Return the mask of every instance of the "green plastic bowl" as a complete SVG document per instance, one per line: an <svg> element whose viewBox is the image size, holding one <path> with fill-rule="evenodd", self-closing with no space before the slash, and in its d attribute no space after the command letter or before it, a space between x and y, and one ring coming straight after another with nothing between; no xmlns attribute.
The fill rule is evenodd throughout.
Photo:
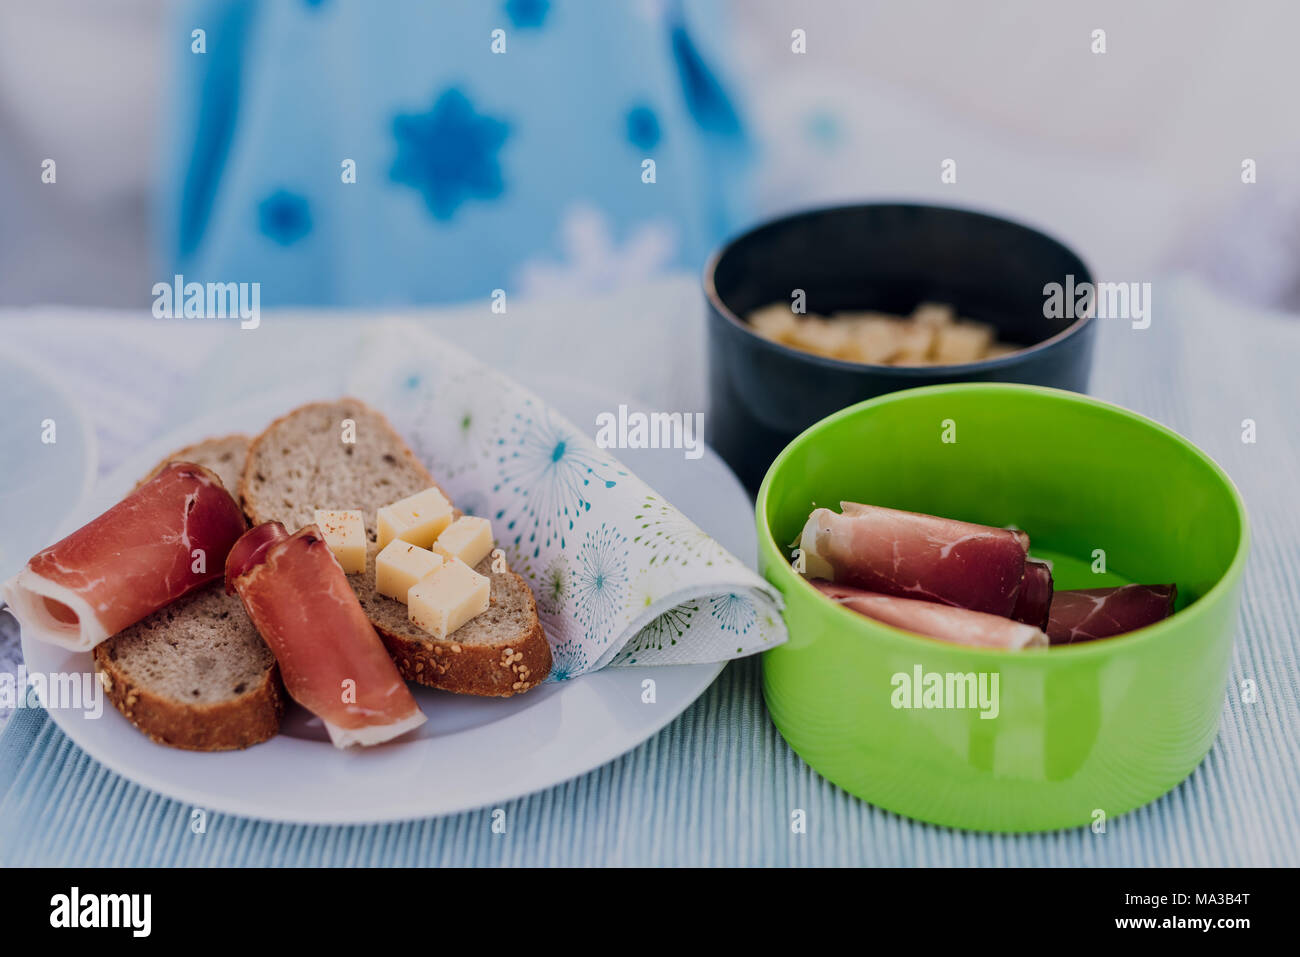
<svg viewBox="0 0 1300 957"><path fill-rule="evenodd" d="M764 690L775 725L799 755L828 780L876 806L934 824L988 831L1035 831L1094 824L1141 806L1172 789L1195 769L1214 742L1224 697L1249 532L1244 506L1230 479L1211 459L1179 435L1134 413L1075 393L1013 384L953 384L901 391L860 403L824 419L797 437L772 464L756 497L760 569L785 596L790 641L764 654ZM1016 652L961 647L900 631L858 615L824 598L791 568L792 547L813 506L836 507L845 499L998 526L1015 525L1031 534L1031 555L1053 559L1057 589L1174 582L1179 587L1176 613L1164 621L1124 636L1076 645ZM991 707L905 708L895 675L915 676L918 665L922 675L985 675L986 689L997 679L997 716Z"/></svg>

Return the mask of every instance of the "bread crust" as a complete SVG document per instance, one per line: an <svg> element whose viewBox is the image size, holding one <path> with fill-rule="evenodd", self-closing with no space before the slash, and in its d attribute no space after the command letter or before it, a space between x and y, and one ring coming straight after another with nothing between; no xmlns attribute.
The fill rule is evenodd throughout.
<svg viewBox="0 0 1300 957"><path fill-rule="evenodd" d="M202 458L206 456L200 454L205 447L219 445L238 440L244 444L246 453L251 446L251 440L245 433L232 433L224 435L212 437L177 450L164 458L133 486L133 492L151 480L169 464L179 461L191 461L195 458ZM226 489L238 501L238 485ZM214 471L210 466L204 466ZM194 464L203 464L201 461Z"/></svg>
<svg viewBox="0 0 1300 957"><path fill-rule="evenodd" d="M186 750L215 751L243 749L267 740L276 735L286 709L286 696L277 664L272 664L258 687L232 700L199 705L173 701L131 681L123 670L108 655L109 640L93 649L95 671L110 701L134 726L154 742Z"/></svg>
<svg viewBox="0 0 1300 957"><path fill-rule="evenodd" d="M403 678L422 685L462 694L481 696L509 697L529 690L542 682L550 672L553 656L536 611L535 599L526 583L515 572L504 572L516 580L530 600L532 628L517 639L496 644L463 645L456 642L454 632L443 640L398 634L372 621Z"/></svg>

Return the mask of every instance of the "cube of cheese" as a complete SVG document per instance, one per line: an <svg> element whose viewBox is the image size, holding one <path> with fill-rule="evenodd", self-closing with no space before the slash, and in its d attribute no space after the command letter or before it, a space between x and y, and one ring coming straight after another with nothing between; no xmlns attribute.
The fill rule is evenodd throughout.
<svg viewBox="0 0 1300 957"><path fill-rule="evenodd" d="M398 539L392 541L380 551L376 558L376 589L379 593L405 603L412 586L444 565L444 557L418 546Z"/></svg>
<svg viewBox="0 0 1300 957"><path fill-rule="evenodd" d="M840 315L837 321L845 324L852 334L851 346L841 356L849 360L884 365L899 349L904 324L899 320L876 313Z"/></svg>
<svg viewBox="0 0 1300 957"><path fill-rule="evenodd" d="M840 357L842 353L852 348L852 332L846 325L818 316L808 315L797 322L796 326L787 338L786 343L802 351L829 357Z"/></svg>
<svg viewBox="0 0 1300 957"><path fill-rule="evenodd" d="M952 305L924 302L915 307L910 320L919 325L937 329L952 324L956 317Z"/></svg>
<svg viewBox="0 0 1300 957"><path fill-rule="evenodd" d="M494 543L490 522L482 517L463 516L451 523L439 536L434 543L432 550L447 559L458 558L472 569L492 551Z"/></svg>
<svg viewBox="0 0 1300 957"><path fill-rule="evenodd" d="M315 523L332 553L347 575L365 572L367 542L363 514L360 510L332 510L318 509L314 511Z"/></svg>
<svg viewBox="0 0 1300 957"><path fill-rule="evenodd" d="M777 342L786 342L797 329L797 320L789 305L782 303L775 303L751 312L748 318L750 325L759 335Z"/></svg>
<svg viewBox="0 0 1300 957"><path fill-rule="evenodd" d="M984 358L994 338L993 327L984 323L962 320L938 330L934 352L934 356L937 361L944 364L953 364L973 362Z"/></svg>
<svg viewBox="0 0 1300 957"><path fill-rule="evenodd" d="M452 520L453 508L445 496L436 488L430 488L378 510L377 519L378 544L382 549L394 539L400 539L427 549Z"/></svg>
<svg viewBox="0 0 1300 957"><path fill-rule="evenodd" d="M928 365L935 339L936 330L932 327L920 325L910 322L901 323L902 328L899 340L899 348L893 358L894 365Z"/></svg>
<svg viewBox="0 0 1300 957"><path fill-rule="evenodd" d="M487 577L479 574L459 559L453 558L411 587L408 594L408 616L415 625L439 639L444 639L470 620L489 608L490 583Z"/></svg>

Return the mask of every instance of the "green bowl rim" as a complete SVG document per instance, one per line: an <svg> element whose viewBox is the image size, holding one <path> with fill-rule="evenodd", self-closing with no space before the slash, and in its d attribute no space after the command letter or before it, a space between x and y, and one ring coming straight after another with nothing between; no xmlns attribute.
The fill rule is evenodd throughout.
<svg viewBox="0 0 1300 957"><path fill-rule="evenodd" d="M804 577L793 571L781 548L776 543L765 515L773 477L797 447L827 426L868 409L925 395L959 392L1013 392L1037 394L1053 399L1097 407L1139 423L1173 440L1203 462L1224 483L1235 507L1240 528L1237 551L1227 569L1204 595L1167 619L1129 633L1105 639L1042 649L1042 655L1050 652L1051 658L1102 655L1144 642L1159 640L1204 606L1234 587L1244 572L1250 545L1250 528L1244 502L1234 482L1214 460L1191 441L1166 426L1119 405L1068 390L1016 383L975 383L966 382L934 385L894 391L848 406L816 422L790 441L768 468L756 498L755 512L759 533L759 550L779 559L770 566L782 568L781 574L797 580L812 594L821 595ZM959 645L916 634L873 621L842 606L831 613L842 615L842 620L882 640L909 644L918 640L961 653L1000 658L1025 657L1027 652ZM1036 648L1027 654L1037 656Z"/></svg>

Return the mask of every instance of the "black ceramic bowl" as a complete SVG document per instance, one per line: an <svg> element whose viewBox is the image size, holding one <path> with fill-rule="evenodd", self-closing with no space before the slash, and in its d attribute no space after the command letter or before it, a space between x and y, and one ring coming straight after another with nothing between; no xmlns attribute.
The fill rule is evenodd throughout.
<svg viewBox="0 0 1300 957"><path fill-rule="evenodd" d="M727 243L711 260L703 277L709 308L710 411L706 419L706 437L753 493L776 455L802 430L843 407L892 391L931 384L971 381L1021 382L1084 392L1088 385L1095 324L1090 318L1045 318L1045 285L1073 275L1076 285L1093 279L1080 257L1044 233L1004 219L960 209L908 204L872 204L815 210L768 222ZM960 316L993 324L1000 339L1027 347L1016 353L975 363L934 367L891 367L817 357L768 340L753 332L744 317L773 302L789 303L794 289L805 290L807 313L824 315L839 311L870 310L906 315L920 302L950 303Z"/></svg>

